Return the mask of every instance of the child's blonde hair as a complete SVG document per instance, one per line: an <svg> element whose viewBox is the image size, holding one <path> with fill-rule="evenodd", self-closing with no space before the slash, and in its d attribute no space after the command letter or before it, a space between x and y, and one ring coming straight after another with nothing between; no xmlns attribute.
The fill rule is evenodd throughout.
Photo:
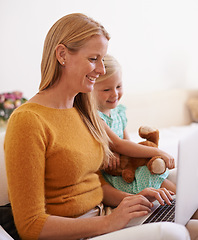
<svg viewBox="0 0 198 240"><path fill-rule="evenodd" d="M100 75L100 76L96 81L96 83L98 83L108 78L113 75L117 72L119 71L121 74L122 70L121 72L121 66L117 60L111 55L107 54L104 58L104 64L106 72L106 74L104 75Z"/></svg>

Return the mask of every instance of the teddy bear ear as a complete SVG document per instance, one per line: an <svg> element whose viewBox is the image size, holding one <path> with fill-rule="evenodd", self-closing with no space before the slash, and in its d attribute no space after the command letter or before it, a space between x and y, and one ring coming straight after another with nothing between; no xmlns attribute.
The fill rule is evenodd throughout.
<svg viewBox="0 0 198 240"><path fill-rule="evenodd" d="M197 122L198 122L198 98L191 98L187 101L187 105L189 109L192 120L192 121Z"/></svg>
<svg viewBox="0 0 198 240"><path fill-rule="evenodd" d="M159 131L158 129L147 126L141 126L139 129L139 136L142 138L146 139L146 140L151 142L155 144L157 145L155 146L158 146L159 138Z"/></svg>

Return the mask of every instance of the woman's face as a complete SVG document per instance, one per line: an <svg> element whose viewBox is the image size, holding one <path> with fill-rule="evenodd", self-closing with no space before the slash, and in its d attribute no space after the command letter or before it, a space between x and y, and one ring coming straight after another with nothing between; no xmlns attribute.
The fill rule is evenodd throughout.
<svg viewBox="0 0 198 240"><path fill-rule="evenodd" d="M105 36L100 35L96 35L91 38L78 52L72 53L68 51L66 55L65 66L63 73L65 77L67 86L71 90L76 94L80 92L86 93L92 91L96 80L99 76L105 74L105 70L103 62L103 59L106 54L108 45L108 41Z"/></svg>
<svg viewBox="0 0 198 240"><path fill-rule="evenodd" d="M110 114L110 110L115 108L117 106L118 102L122 96L123 94L122 81L121 77L121 73L122 72L118 71L116 73L104 80L95 84L94 88L94 92L96 99L99 111L100 111L104 113L109 116Z"/></svg>

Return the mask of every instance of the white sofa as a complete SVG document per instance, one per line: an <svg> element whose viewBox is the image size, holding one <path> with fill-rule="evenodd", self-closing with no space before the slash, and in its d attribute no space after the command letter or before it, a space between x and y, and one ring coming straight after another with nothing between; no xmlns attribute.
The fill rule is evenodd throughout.
<svg viewBox="0 0 198 240"><path fill-rule="evenodd" d="M128 127L128 131L132 140L138 142L140 139L137 133L139 126L143 125L147 125L155 127L160 129L160 138L159 147L164 150L171 154L175 157L176 163L178 158L179 150L179 146L180 142L185 136L188 132L188 134L196 128L198 128L198 123L191 123L191 116L186 104L187 100L191 97L198 96L198 90L174 90L170 91L167 91L143 94L124 94L122 102L127 107ZM0 133L0 206L9 203L7 182L3 148L3 144L5 133L6 132L1 130ZM13 239L0 227L0 239ZM103 239L109 239L104 236Z"/></svg>
<svg viewBox="0 0 198 240"><path fill-rule="evenodd" d="M159 149L160 148L172 155L175 159L177 165L179 150L179 144L182 138L185 138L185 135L190 133L194 131L194 129L198 128L198 123L192 122L191 113L187 105L187 101L191 98L198 97L198 89L194 90L190 89L176 89L172 90L168 90L155 92L143 93L136 93L138 94L130 93L124 93L121 103L127 107L126 113L128 118L127 129L130 136L131 140L138 142L142 140L138 135L138 130L140 126L145 125L160 129Z"/></svg>

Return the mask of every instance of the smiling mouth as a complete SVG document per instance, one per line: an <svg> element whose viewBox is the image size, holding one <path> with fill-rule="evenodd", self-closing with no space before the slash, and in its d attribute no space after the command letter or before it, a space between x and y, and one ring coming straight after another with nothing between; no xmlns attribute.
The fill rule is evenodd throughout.
<svg viewBox="0 0 198 240"><path fill-rule="evenodd" d="M113 101L106 101L109 103L115 103L119 100L117 99Z"/></svg>
<svg viewBox="0 0 198 240"><path fill-rule="evenodd" d="M85 76L92 82L95 82L96 80L96 78L92 77Z"/></svg>

